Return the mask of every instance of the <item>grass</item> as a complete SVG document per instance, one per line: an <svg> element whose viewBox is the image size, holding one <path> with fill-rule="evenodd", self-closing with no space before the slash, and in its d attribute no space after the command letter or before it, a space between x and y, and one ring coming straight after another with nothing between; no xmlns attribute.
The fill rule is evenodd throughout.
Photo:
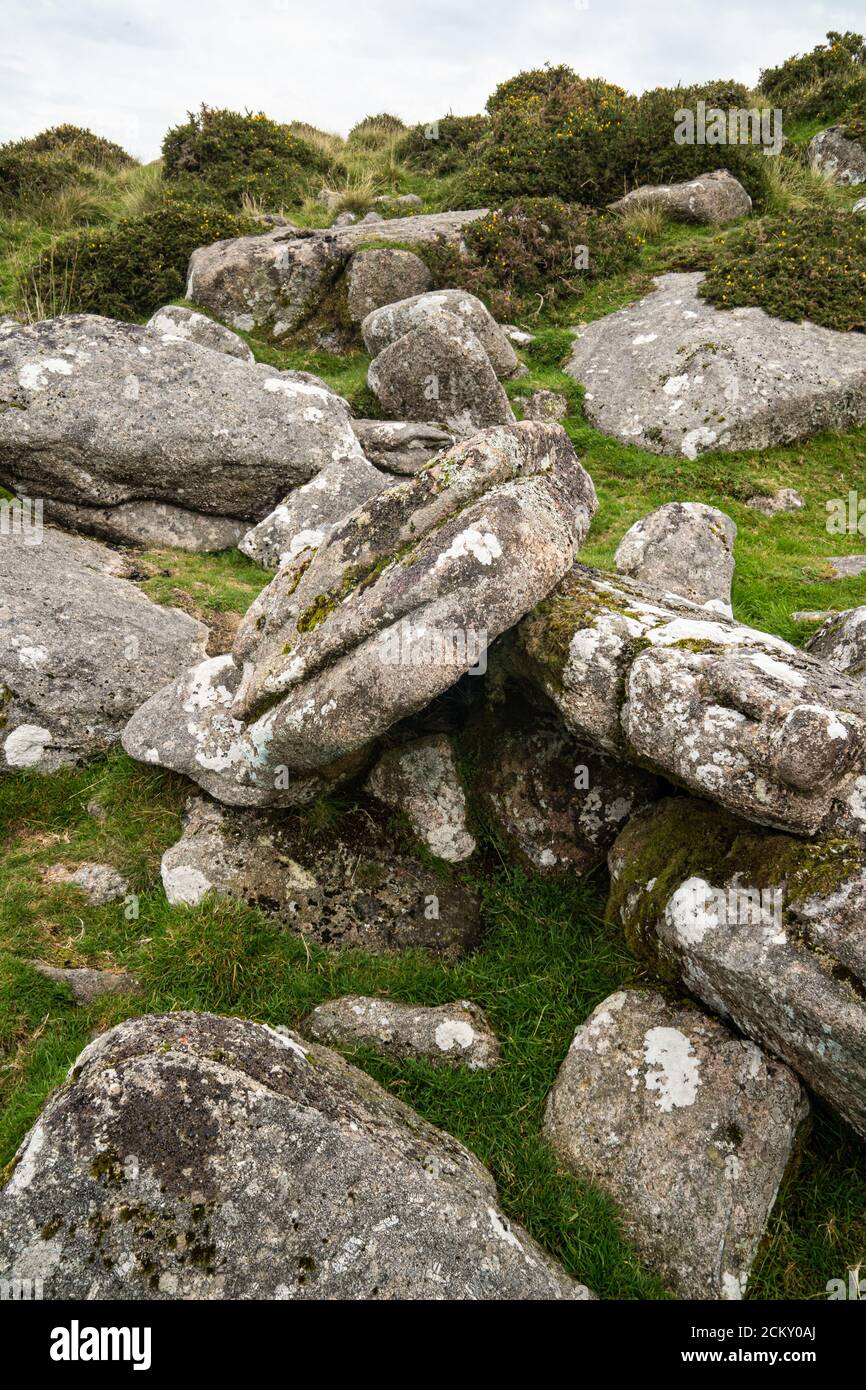
<svg viewBox="0 0 866 1390"><path fill-rule="evenodd" d="M207 1008L294 1027L315 1004L351 991L431 1004L468 996L487 1008L503 1045L504 1064L490 1075L436 1070L421 1062L387 1063L366 1051L351 1053L353 1059L428 1118L465 1142L492 1169L505 1209L581 1279L607 1298L659 1298L664 1293L624 1240L612 1207L599 1193L559 1171L539 1136L544 1100L576 1027L608 992L642 975L623 940L604 927L605 875L563 884L540 880L514 866L475 809L483 852L478 877L486 934L481 950L450 966L416 954L384 959L316 949L244 905L211 899L194 911L168 906L159 877L159 857L177 839L190 784L183 777L135 764L118 751L86 768L42 779L25 775L0 779L0 1163L6 1163L89 1036L136 1012ZM541 387L564 392L571 403L565 425L597 487L600 505L581 559L610 568L618 541L633 522L667 500L699 500L721 507L738 523L733 608L740 619L799 643L814 629L791 618L796 609L840 609L866 602L866 580L828 581L828 556L866 551L866 538L826 533L826 503L855 489L866 495L866 428L786 448L676 460L621 445L597 432L583 416L580 390L560 369L570 343L569 327L614 311L643 294L670 254L698 249L720 233L645 217L631 225L646 240L636 270L593 284L585 295L548 313L528 311L522 323L539 336L525 357L530 375L506 386L519 415L521 396ZM798 1170L779 1197L751 1279L751 1298L824 1298L827 1281L866 1261L866 1179L860 1142L820 1106ZM217 650L228 647L235 622L271 576L236 552L206 556L165 549L137 556L141 587L157 602L184 607L212 625ZM53 207L22 209L0 221L0 312L13 306L19 268L49 244L58 227L84 217L97 223L146 206L160 172L152 166L99 182L95 204L70 192ZM393 136L383 130L360 142L304 129L331 162L324 182L361 207L379 192L418 192L427 211L449 206L450 180L416 174L396 162ZM367 356L273 348L244 334L261 362L320 374L363 415L379 412L366 386ZM104 998L83 1009L26 963L35 957L61 965L118 966L138 974L144 994ZM44 882L48 864L110 861L129 879L129 901L92 909L74 888ZM850 201L849 193L829 192L799 163L779 161L773 180L774 211ZM801 512L766 518L744 505L751 496L794 486L807 503ZM325 225L331 216L311 200L288 214L301 225ZM344 807L325 801L309 812L319 825L337 824Z"/></svg>

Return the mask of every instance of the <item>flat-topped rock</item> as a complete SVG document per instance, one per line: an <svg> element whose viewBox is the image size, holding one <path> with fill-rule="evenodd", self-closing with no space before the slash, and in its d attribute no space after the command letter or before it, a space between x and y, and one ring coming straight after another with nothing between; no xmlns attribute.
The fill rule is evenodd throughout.
<svg viewBox="0 0 866 1390"><path fill-rule="evenodd" d="M656 289L641 300L579 329L564 371L586 387L585 412L592 425L621 441L661 454L681 454L692 459L708 451L764 448L807 438L825 429L844 430L866 422L866 335L774 319L757 307L718 310L698 295L701 273L677 273L656 277Z"/></svg>

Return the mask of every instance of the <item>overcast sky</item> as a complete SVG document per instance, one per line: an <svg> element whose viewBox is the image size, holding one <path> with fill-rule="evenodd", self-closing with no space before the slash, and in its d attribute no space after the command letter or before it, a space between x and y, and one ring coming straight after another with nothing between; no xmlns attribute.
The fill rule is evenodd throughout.
<svg viewBox="0 0 866 1390"><path fill-rule="evenodd" d="M603 76L632 90L728 76L754 83L760 69L815 46L829 28L864 30L864 1L754 0L752 4L709 4L702 0L660 5L657 0L313 0L2 0L2 43L0 47L0 143L67 121L84 126L117 140L144 161L157 157L164 132L202 104L265 111L275 119L302 119L343 134L361 117L387 109L410 121L478 112L497 83L523 68L564 61L586 76Z"/></svg>

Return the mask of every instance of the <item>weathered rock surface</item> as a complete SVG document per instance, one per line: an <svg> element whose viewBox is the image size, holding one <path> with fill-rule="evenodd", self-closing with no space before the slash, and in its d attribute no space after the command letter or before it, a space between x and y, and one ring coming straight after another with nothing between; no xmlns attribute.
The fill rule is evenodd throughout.
<svg viewBox="0 0 866 1390"><path fill-rule="evenodd" d="M374 357L410 331L443 321L450 330L452 318L456 318L476 336L484 349L497 376L509 377L515 374L520 364L506 333L496 322L480 299L466 291L455 289L447 289L414 295L396 302L390 301L384 306L367 315L360 326L367 349Z"/></svg>
<svg viewBox="0 0 866 1390"><path fill-rule="evenodd" d="M127 993L141 993L140 985L134 976L126 972L103 970L82 967L72 968L60 968L41 961L30 961L31 965L39 974L57 984L69 987L76 1005L85 1006L106 994Z"/></svg>
<svg viewBox="0 0 866 1390"><path fill-rule="evenodd" d="M866 337L860 333L843 333L810 324L781 321L752 306L719 311L698 295L699 272L658 276L655 290L642 300L579 329L565 372L586 386L585 409L589 420L605 433L653 452L694 458L707 451L770 447L804 438L828 428L843 430L866 422Z"/></svg>
<svg viewBox="0 0 866 1390"><path fill-rule="evenodd" d="M51 772L107 750L117 739L133 711L185 665L204 656L208 628L179 611L155 605L122 575L127 571L120 556L95 543L45 527L39 544L28 544L27 534L4 536L0 545L0 770Z"/></svg>
<svg viewBox="0 0 866 1390"><path fill-rule="evenodd" d="M164 889L171 904L197 906L209 891L243 901L279 918L299 934L322 945L387 954L414 947L452 959L479 941L479 906L472 892L454 879L438 877L368 815L358 812L343 818L340 824L318 835L293 818L229 811L203 799L194 799L185 816L183 837L163 855L161 870Z"/></svg>
<svg viewBox="0 0 866 1390"><path fill-rule="evenodd" d="M549 390L540 390L521 400L524 418L538 420L562 420L569 414L569 405L567 397L562 393Z"/></svg>
<svg viewBox="0 0 866 1390"><path fill-rule="evenodd" d="M496 1065L500 1059L499 1045L487 1015L478 1005L466 1000L434 1007L406 1004L390 1000L358 996L345 996L316 1006L301 1025L305 1037L341 1048L362 1046L371 1047L385 1057L396 1060L422 1059L440 1067L467 1067L471 1070L486 1070Z"/></svg>
<svg viewBox="0 0 866 1390"><path fill-rule="evenodd" d="M435 734L389 749L379 760L366 782L366 791L382 803L405 814L415 832L434 856L449 862L459 862L471 856L477 845L467 825L466 799L457 768L452 745L446 735Z"/></svg>
<svg viewBox="0 0 866 1390"><path fill-rule="evenodd" d="M758 511L767 516L771 516L781 512L793 512L803 509L805 503L800 493L794 489L785 487L779 489L771 495L751 497L745 504L748 508Z"/></svg>
<svg viewBox="0 0 866 1390"><path fill-rule="evenodd" d="M179 338L241 359L249 363L256 361L253 352L236 333L212 319L185 306L167 305L155 312L147 324L147 328L165 338Z"/></svg>
<svg viewBox="0 0 866 1390"><path fill-rule="evenodd" d="M88 533L110 543L147 548L175 547L198 553L218 552L236 546L248 528L248 521L228 516L208 515L169 503L152 501L133 501L105 507L85 506L50 498L44 504L46 516L58 525L70 530Z"/></svg>
<svg viewBox="0 0 866 1390"><path fill-rule="evenodd" d="M723 225L749 214L752 209L752 199L737 179L724 168L686 182L667 185L642 185L610 205L612 209L627 211L635 209L648 209L657 210L674 220L700 224Z"/></svg>
<svg viewBox="0 0 866 1390"><path fill-rule="evenodd" d="M436 455L454 444L454 435L434 423L354 419L351 425L366 457L376 466L388 472L407 476L416 473Z"/></svg>
<svg viewBox="0 0 866 1390"><path fill-rule="evenodd" d="M719 509L701 503L676 502L663 505L637 522L625 533L613 559L619 573L663 592L731 616L731 586L734 570L733 544L736 537L736 526L732 519Z"/></svg>
<svg viewBox="0 0 866 1390"><path fill-rule="evenodd" d="M264 331L277 340L298 328L311 316L359 246L375 238L411 244L435 243L439 240L460 245L464 226L484 215L485 209L410 216L403 218L365 222L318 231L278 227L262 235L231 239L197 249L191 257L185 296L238 329Z"/></svg>
<svg viewBox="0 0 866 1390"><path fill-rule="evenodd" d="M515 661L533 679L558 708L573 736L628 761L632 760L754 821L808 835L824 831L866 833L866 692L862 686L786 642L639 585L577 565L546 601L521 624Z"/></svg>
<svg viewBox="0 0 866 1390"><path fill-rule="evenodd" d="M827 563L830 578L855 578L866 573L866 554L856 554L837 557L829 557Z"/></svg>
<svg viewBox="0 0 866 1390"><path fill-rule="evenodd" d="M479 339L463 322L443 311L425 325L410 330L381 351L368 368L367 382L385 411L396 418L424 421L434 419L457 437L464 438L490 426L512 422L514 418L509 402Z"/></svg>
<svg viewBox="0 0 866 1390"><path fill-rule="evenodd" d="M691 1006L673 1005L655 991L623 990L604 1000L578 1029L547 1102L544 1133L567 1167L609 1194L620 1209L627 1234L652 1270L680 1297L698 1299L741 1299L771 1210L809 1110L805 1092L790 1070Z"/></svg>
<svg viewBox="0 0 866 1390"><path fill-rule="evenodd" d="M851 211L856 214L866 214L866 198L861 198L856 201Z"/></svg>
<svg viewBox="0 0 866 1390"><path fill-rule="evenodd" d="M681 799L662 803L629 822L612 849L609 860L613 884L608 916L623 927L632 947L666 976L679 976L686 987L716 1013L731 1019L739 1030L784 1060L862 1136L866 1137L866 877L861 845L838 837L813 843L761 832L703 802Z"/></svg>
<svg viewBox="0 0 866 1390"><path fill-rule="evenodd" d="M422 295L431 288L432 275L425 263L414 253L396 248L383 248L356 252L352 257L347 272L348 306L350 317L358 324L368 315L386 305L418 295Z"/></svg>
<svg viewBox="0 0 866 1390"><path fill-rule="evenodd" d="M232 653L190 670L140 710L124 732L124 747L135 757L185 772L222 800L233 804L292 805L323 777L336 777L335 764L361 756L370 742L402 718L423 708L477 664L489 644L538 602L563 577L597 507L594 489L561 426L525 422L485 432L448 452L421 473L379 493L334 530L314 555L284 566L251 607L241 625Z"/></svg>
<svg viewBox="0 0 866 1390"><path fill-rule="evenodd" d="M829 616L820 629L806 644L807 650L843 674L857 680L866 679L866 605Z"/></svg>
<svg viewBox="0 0 866 1390"><path fill-rule="evenodd" d="M423 205L423 201L419 195L411 193L404 194L385 194L377 196L373 201L376 205L384 207L386 210L415 208L420 209Z"/></svg>
<svg viewBox="0 0 866 1390"><path fill-rule="evenodd" d="M817 133L809 144L809 156L812 167L835 185L852 186L866 182L866 150L861 143L847 137L843 126L834 126Z"/></svg>
<svg viewBox="0 0 866 1390"><path fill-rule="evenodd" d="M393 484L394 479L381 472L363 458L326 464L309 482L296 489L273 511L241 538L237 546L243 553L265 567L274 568L320 546L335 525L381 490Z"/></svg>
<svg viewBox="0 0 866 1390"><path fill-rule="evenodd" d="M86 862L74 868L62 863L48 866L44 872L44 882L51 884L68 884L79 888L92 906L103 906L123 898L129 890L128 882L113 865L100 863Z"/></svg>
<svg viewBox="0 0 866 1390"><path fill-rule="evenodd" d="M520 709L513 698L508 701L508 714L492 726L487 719L480 733L477 790L510 848L531 870L547 875L581 875L603 862L609 847L629 817L662 794L660 781L642 769L605 756L578 743L558 720L528 709Z"/></svg>
<svg viewBox="0 0 866 1390"><path fill-rule="evenodd" d="M227 518L259 520L293 487L306 481L326 463L362 457L345 402L332 393L263 365L248 363L176 338L163 338L142 327L93 316L70 316L0 331L0 396L13 406L0 414L0 482L27 496L44 498L73 513L77 525L104 528L106 507L120 528L125 514L116 510L133 503L132 526L142 521L142 503L160 503L208 517L221 527ZM155 527L160 513L149 512Z"/></svg>
<svg viewBox="0 0 866 1390"><path fill-rule="evenodd" d="M81 1054L66 1084L53 1096L19 1151L12 1176L0 1194L0 1278L41 1278L46 1299L171 1299L585 1299L592 1297L500 1212L492 1176L469 1152L331 1051L260 1024L206 1014L176 1013L129 1020L93 1041Z"/></svg>

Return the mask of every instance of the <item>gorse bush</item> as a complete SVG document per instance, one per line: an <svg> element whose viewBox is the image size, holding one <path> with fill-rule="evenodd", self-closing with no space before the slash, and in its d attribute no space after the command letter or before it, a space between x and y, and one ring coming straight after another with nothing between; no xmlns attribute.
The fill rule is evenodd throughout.
<svg viewBox="0 0 866 1390"><path fill-rule="evenodd" d="M17 142L17 147L24 152L36 154L50 154L63 153L80 165L93 168L113 170L132 167L138 162L119 145L86 129L69 124L63 124L45 131L30 139Z"/></svg>
<svg viewBox="0 0 866 1390"><path fill-rule="evenodd" d="M450 174L462 169L473 159L479 142L487 129L488 119L483 115L460 117L449 115L427 125L417 125L407 132L397 146L397 155L415 169L440 175Z"/></svg>
<svg viewBox="0 0 866 1390"><path fill-rule="evenodd" d="M37 211L40 205L74 183L87 187L95 186L99 172L134 168L137 162L119 146L88 130L71 125L60 125L30 138L0 145L0 207L7 212L13 208L20 213Z"/></svg>
<svg viewBox="0 0 866 1390"><path fill-rule="evenodd" d="M768 218L745 224L716 244L700 293L720 309L755 304L778 318L793 320L807 319L824 327L847 331L866 331L866 220L851 216L848 212L814 206L785 217Z"/></svg>
<svg viewBox="0 0 866 1390"><path fill-rule="evenodd" d="M89 312L125 320L148 317L157 307L184 294L189 257L198 246L260 230L254 222L208 204L192 204L167 191L148 216L124 219L110 227L88 228L62 236L38 258L21 287L21 298L33 317L59 312Z"/></svg>
<svg viewBox="0 0 866 1390"><path fill-rule="evenodd" d="M744 185L757 202L761 201L767 184L762 152L749 145L676 144L677 110L695 108L699 100L726 111L748 105L748 91L740 82L724 81L689 87L659 88L638 98L601 79L583 79L564 66L524 72L500 85L488 101L489 123L468 178L479 201L493 202L520 196L550 196L601 208L638 184L684 180L726 166Z"/></svg>
<svg viewBox="0 0 866 1390"><path fill-rule="evenodd" d="M827 43L818 45L810 53L790 58L779 67L763 70L760 78L761 88L768 99L781 104L786 118L837 122L849 127L849 134L861 139L866 133L866 44L862 35L850 32L843 34L832 31L827 34Z"/></svg>
<svg viewBox="0 0 866 1390"><path fill-rule="evenodd" d="M273 210L300 200L308 188L311 175L323 167L322 155L287 126L276 123L262 113L241 113L204 107L196 114L189 113L188 121L168 131L162 146L165 176L189 201L214 201L238 210L246 198Z"/></svg>
<svg viewBox="0 0 866 1390"><path fill-rule="evenodd" d="M641 245L640 239L625 231L617 219L587 207L565 204L553 198L517 199L466 226L464 236L469 259L448 246L424 253L439 286L458 284L485 299L496 317L504 319L531 309L553 308L584 293L590 283L626 269L636 261Z"/></svg>

